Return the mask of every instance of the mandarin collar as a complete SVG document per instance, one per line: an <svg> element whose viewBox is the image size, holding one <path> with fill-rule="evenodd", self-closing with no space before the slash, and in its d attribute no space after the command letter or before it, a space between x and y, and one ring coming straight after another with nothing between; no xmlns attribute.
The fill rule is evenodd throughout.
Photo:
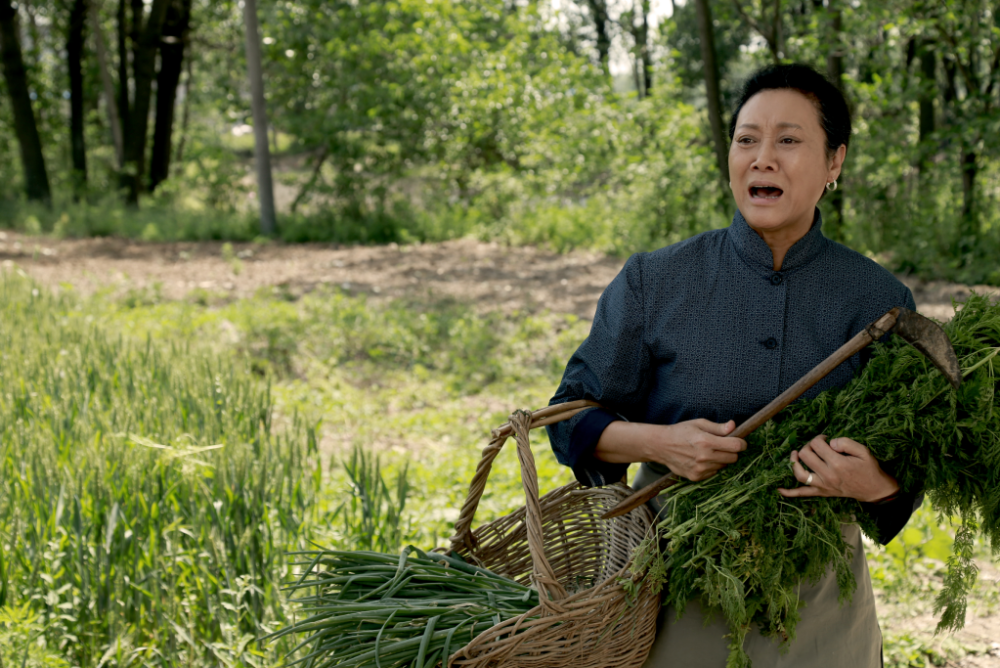
<svg viewBox="0 0 1000 668"><path fill-rule="evenodd" d="M747 263L768 273L773 273L773 254L763 238L752 229L738 209L728 230L728 234L737 252ZM825 249L828 241L821 231L822 221L820 211L817 207L811 229L789 249L784 258L781 269L782 273L795 270L811 262Z"/></svg>

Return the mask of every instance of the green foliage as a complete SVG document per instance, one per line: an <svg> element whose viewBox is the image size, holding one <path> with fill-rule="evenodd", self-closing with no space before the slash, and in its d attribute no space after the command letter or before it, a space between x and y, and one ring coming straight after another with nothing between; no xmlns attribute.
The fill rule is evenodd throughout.
<svg viewBox="0 0 1000 668"><path fill-rule="evenodd" d="M394 487L388 486L382 473L380 457L367 454L361 447L355 446L352 451L350 460L344 462L343 467L351 485L351 498L338 507L333 516L341 514L344 528L342 542L356 547L356 549L389 553L397 552L401 547L405 535L409 533L404 523L404 515L410 489L407 463L398 473Z"/></svg>
<svg viewBox="0 0 1000 668"><path fill-rule="evenodd" d="M252 364L269 356L267 340L296 342L288 352L290 372L268 365L278 413L308 415L308 423L323 417L325 438L345 443L343 450L335 450L318 504L324 511L311 525L314 543L345 549L374 547L392 552L395 540L431 546L445 544L490 429L503 422L512 406L543 406L561 370L562 363L586 332L585 324L571 317L546 314L477 313L469 306L449 301L378 301L331 290L319 290L296 300L277 290L219 307L189 302L126 303L126 298L103 294L84 306L84 313L100 314L107 326L132 338L170 345L193 341L218 341ZM524 502L516 456L513 451L502 453L494 467L476 522L484 522L510 512ZM566 483L569 473L555 462L542 431L532 435L543 489ZM497 369L490 383L471 374L483 365ZM462 346L485 358L453 355ZM267 656L280 657L281 644Z"/></svg>
<svg viewBox="0 0 1000 668"><path fill-rule="evenodd" d="M968 596L977 582L978 568L973 559L974 540L978 527L974 519L967 516L962 527L957 531L953 544L953 554L948 557L948 566L942 589L935 603L935 613L942 613L938 626L938 630L960 630L965 624Z"/></svg>
<svg viewBox="0 0 1000 668"><path fill-rule="evenodd" d="M153 289L80 298L68 289L57 299L12 275L3 306L4 342L21 341L0 363L8 375L13 364L25 381L26 396L4 376L4 391L23 398L27 408L13 440L6 439L0 494L0 552L8 571L7 610L27 608L23 618L38 620L0 627L0 645L33 637L49 618L57 619L51 635L42 635L51 665L79 665L77 643L61 644L62 632L77 633L111 666L168 665L161 655L169 651L196 664L278 666L290 645L283 639L260 647L255 635L288 625L294 608L276 585L294 577L295 567L280 556L284 550L310 549L312 542L340 550L393 544L445 545L490 429L504 422L511 408L545 405L569 355L587 334L587 322L542 311L495 312L447 300L374 300L328 288L297 299L286 290L270 290L244 300L167 301ZM875 587L908 618L917 605L929 611L942 586L955 529L924 512L885 550L869 555ZM269 575L261 579L239 578L213 513L216 500L235 517L262 518L272 529ZM139 562L101 561L117 588L119 575L130 577L123 609L147 615L127 628L117 616L97 617L93 595L102 580L90 574L85 597L78 583L60 594L54 609L45 597L86 575L74 562L78 549L95 570L96 558L139 556ZM229 423L210 409L220 385L228 416L257 396L270 409L271 440L261 439L261 463L238 439L211 435ZM524 504L517 459L509 447L496 461L475 522L488 522ZM891 665L901 656L960 656L983 648L950 647L916 633L901 635L880 611ZM542 430L531 437L543 492L570 480L570 473L555 461ZM76 396L81 407L91 385L72 380L90 375L96 382L78 428L87 438L56 439L50 425L68 421L64 402ZM51 542L26 555L23 547L36 529L23 532L21 557L13 556L10 512L33 518ZM32 495L6 487L20 480L20 467L10 468L25 453L56 463L33 475ZM184 638L207 638L193 622L210 616L217 622L210 651L224 659L200 659ZM970 596L970 612L991 613L1000 607L995 587L982 577ZM132 414L157 428L107 427L96 444L95 422L109 423L107 396L112 397L118 422ZM186 439L183 424L188 394L208 426L202 438ZM97 512L81 514L83 537L73 534L73 481L87 476L80 506ZM264 613L255 632L241 629L239 619L252 620L246 598L262 601ZM305 451L299 475L276 467L275 458ZM120 502L110 555L105 549L107 517L115 499ZM242 511L228 500L263 485L263 495L250 495ZM238 486L226 463L243 466L250 484ZM66 372L59 395L49 392L46 378ZM155 536L160 551L146 554L137 537ZM62 484L66 491L56 532L51 528ZM199 366L207 361L223 372L220 384ZM282 515L301 523L296 533L279 528ZM367 467L350 461L354 446L366 453ZM307 426L323 420L315 435L322 471ZM191 487L209 475L210 494ZM148 491L152 479L164 480L164 492ZM147 348L152 352L146 367L136 361ZM285 493L296 479L301 498ZM92 346L77 355L73 340ZM23 595L33 572L39 584ZM222 442L221 450L193 451ZM155 521L149 500L159 498ZM150 381L139 369L168 381ZM236 541L235 520L226 525ZM113 435L125 431L143 440Z"/></svg>
<svg viewBox="0 0 1000 668"><path fill-rule="evenodd" d="M848 499L787 499L777 494L775 488L797 486L788 461L790 450L801 447L817 433L854 438L866 444L880 461L888 463L904 490L925 490L935 509L946 517L962 518L935 607L942 614L939 628L958 629L964 624L967 596L976 583L977 568L973 561L974 535L982 534L995 550L1000 546L1000 409L997 404L995 364L1000 347L1000 305L991 305L987 298L973 295L945 327L959 357L965 379L957 393L923 355L896 337L878 348L861 374L845 387L794 405L749 437L748 455L708 481L676 485L667 495L658 540L649 540L636 560L637 573L648 567L650 585L664 588L666 599L679 610L697 596L720 608L733 631L730 664L748 665L742 642L754 622L768 635L792 640L798 616L796 587L802 582L814 582L831 570L835 572L842 599L850 598L856 585L849 567L849 551L840 531L841 522L856 515L867 534L877 538L877 527L858 502Z"/></svg>
<svg viewBox="0 0 1000 668"><path fill-rule="evenodd" d="M110 199L89 203L58 202L51 208L23 202L0 202L0 212L5 222L5 227L33 235L49 234L58 238L77 238L91 236L114 236L140 239L144 241L161 242L184 240L233 240L252 241L257 237L256 222L243 213L198 209L188 209L165 205L152 205L139 210L130 209L123 205Z"/></svg>
<svg viewBox="0 0 1000 668"><path fill-rule="evenodd" d="M317 508L315 498L319 477L313 430L296 418L280 431L272 430L272 404L268 389L239 365L190 344L166 345L124 339L83 314L72 296L52 297L14 275L0 281L0 338L4 343L0 372L0 540L5 558L8 609L30 606L30 618L38 617L47 645L76 665L175 665L173 661L198 662L215 656L256 666L262 657L252 639L286 614L276 590L287 568L284 551L306 539L305 525Z"/></svg>
<svg viewBox="0 0 1000 668"><path fill-rule="evenodd" d="M506 415L490 411L467 425L454 407L424 415L410 405L436 391L459 402L475 385L460 380L474 362L461 360L440 370L455 381L441 385L398 374L374 388L364 380L409 364L411 373L444 363L447 349L468 340L489 340L482 355L514 357L503 364L527 366L521 377L544 378L543 394L555 373L549 356L563 358L581 331L538 354L539 341L561 341L544 318L522 328L496 317L480 320L459 305L422 305L425 318L408 303L374 305L332 291L294 302L281 295L267 295L219 308L131 293L79 302L69 290L57 299L12 275L3 282L4 397L0 402L0 425L4 429L0 505L0 542L10 588L7 603L37 622L17 621L9 637L18 643L42 629L48 655L78 665L171 665L165 661L209 662L210 655L246 665L275 665L290 646L285 640L260 648L255 637L287 622L288 602L277 587L293 573L283 554L306 547L309 536L328 545L393 550L408 539L436 545L450 530L450 510L459 507L485 434ZM326 413L335 433L373 402L400 406L381 422L409 438L433 432L441 439L457 437L445 454L420 455L409 462L393 454L391 467L362 450L321 477L314 434L306 425ZM517 507L522 496L515 457L499 461L480 517L484 521ZM274 410L267 382L249 371L254 360L275 359L275 341L297 341L284 355L293 369L310 371L313 388L271 366L264 374L278 384L280 430L273 431ZM338 401L358 403L343 410L326 406L344 378L367 386ZM564 476L541 442L539 464L544 480ZM239 340L207 335L226 322L239 328ZM298 410L315 415L308 421L293 419ZM504 395L502 408L517 401Z"/></svg>
<svg viewBox="0 0 1000 668"><path fill-rule="evenodd" d="M580 246L621 254L653 248L729 222L733 207L710 153L700 43L694 3L673 5L673 15L650 27L655 63L652 88L641 95L615 87L592 53L590 17L561 3L496 0L402 0L375 3L274 0L260 6L269 117L273 123L280 238L292 242L384 243L441 240L467 235L565 249ZM766 3L713 3L715 37L724 106L732 102L743 79L756 67L776 60L809 62L824 71L835 59L843 68L841 83L854 108L856 125L837 200L822 201L828 235L880 258L894 270L973 283L1000 283L995 258L1000 251L1000 216L994 184L1000 169L996 93L1000 85L995 11L985 0L934 3L896 0L864 8L841 2L801 3L773 17ZM120 207L119 178L96 58L89 52L83 65L89 180L84 203L72 202L64 49L69 7L49 0L37 0L19 7L28 74L56 201L51 211L21 204L19 155L9 105L0 103L0 219L15 229L75 236L113 234L153 241L188 239L252 240L257 227L240 3L193 1L193 26L174 124L172 173L138 211ZM117 76L117 20L114 3L104 3L96 12ZM635 11L610 16L615 50L639 55L627 26ZM931 75L921 68L927 53L933 58ZM934 123L920 128L921 107Z"/></svg>
<svg viewBox="0 0 1000 668"><path fill-rule="evenodd" d="M42 620L38 614L32 611L28 603L18 606L0 606L0 661L5 655L14 668L69 668L69 663L49 649Z"/></svg>
<svg viewBox="0 0 1000 668"><path fill-rule="evenodd" d="M883 654L885 666L892 668L931 668L935 666L947 666L949 660L963 656L965 652L958 651L954 648L947 652L943 652L931 646L923 639L908 633L902 634L888 634L883 637Z"/></svg>
<svg viewBox="0 0 1000 668"><path fill-rule="evenodd" d="M988 644L946 633L938 633L929 625L915 624L911 621L934 614L934 602L941 594L948 571L948 561L960 522L944 521L928 504L924 504L912 517L901 533L886 547L866 545L869 571L877 599L880 625L883 632L883 651L887 666L910 668L948 665L967 655L983 654L993 650ZM968 598L970 615L982 618L995 614L1000 598L992 573L981 573ZM991 549L978 536L975 545L976 564L986 564L990 558Z"/></svg>

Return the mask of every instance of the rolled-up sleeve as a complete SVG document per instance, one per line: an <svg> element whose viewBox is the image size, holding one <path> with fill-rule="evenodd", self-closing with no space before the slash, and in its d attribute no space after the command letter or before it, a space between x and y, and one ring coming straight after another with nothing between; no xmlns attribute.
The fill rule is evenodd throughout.
<svg viewBox="0 0 1000 668"><path fill-rule="evenodd" d="M548 426L549 438L558 461L570 467L582 485L599 486L621 480L629 465L604 462L594 457L594 450L605 428L616 419L634 420L638 416L635 412L645 405L650 365L650 357L645 337L646 321L643 298L642 273L642 254L631 257L600 298L590 333L568 362L559 389L550 401L550 405L587 398L600 403L605 409L592 408L581 412L567 421Z"/></svg>

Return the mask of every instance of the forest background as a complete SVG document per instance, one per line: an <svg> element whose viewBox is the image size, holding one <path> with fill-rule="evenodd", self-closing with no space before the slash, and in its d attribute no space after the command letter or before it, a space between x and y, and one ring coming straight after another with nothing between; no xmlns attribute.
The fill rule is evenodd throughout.
<svg viewBox="0 0 1000 668"><path fill-rule="evenodd" d="M726 176L728 110L744 77L763 63L809 62L842 88L854 108L855 130L840 188L822 202L825 234L871 256L903 277L1000 286L1000 5L977 1L707 0L259 0L256 7L277 205L276 230L261 229L243 3L199 0L0 0L0 248L0 632L0 661L4 667L279 666L295 643L263 640L297 615L293 594L280 588L296 573L295 551L315 544L392 551L409 541L427 547L444 543L487 433L514 408L545 405L569 356L585 335L595 293L573 293L587 308L562 307L559 299L579 288L568 268L583 267L605 284L625 256L729 224L733 207ZM889 666L1000 665L1000 592L988 552L980 548L982 575L970 611L976 636L934 637L931 609L952 527L926 509L886 551L869 545ZM239 292L259 259L307 248L336 281L278 282ZM121 275L106 284L91 279L100 263L120 259L122 247L151 266L166 263L193 273L183 292ZM522 498L515 459L507 457L496 469L480 520L504 514ZM35 270L73 248L96 251L88 271L47 281ZM537 435L543 489L568 479ZM193 275L207 268L226 274L228 288ZM469 289L448 293L435 288L443 273ZM528 275L543 300L511 290ZM404 273L413 286L378 293ZM495 293L468 296L499 280Z"/></svg>
<svg viewBox="0 0 1000 668"><path fill-rule="evenodd" d="M827 234L880 257L893 269L974 283L1000 282L993 260L1000 249L997 198L1000 37L994 6L986 2L710 1L651 6L651 0L287 2L263 1L259 7L267 109L278 173L279 237L287 241L385 242L432 241L464 236L623 253L656 247L729 222L732 208L725 183L728 109L744 76L766 62L810 62L842 87L855 108L855 135L838 195L823 200ZM8 226L67 235L116 234L158 239L255 237L253 180L246 177L252 141L241 3L188 1L27 0L16 7L6 0L0 6L5 62L0 124L0 191ZM24 199L50 202L48 207L24 207Z"/></svg>

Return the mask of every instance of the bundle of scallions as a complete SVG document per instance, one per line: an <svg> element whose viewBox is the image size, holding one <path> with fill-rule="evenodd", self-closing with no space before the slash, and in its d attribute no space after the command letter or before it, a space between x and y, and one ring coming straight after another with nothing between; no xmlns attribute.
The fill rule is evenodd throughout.
<svg viewBox="0 0 1000 668"><path fill-rule="evenodd" d="M789 466L789 454L818 434L849 437L867 445L886 470L892 471L904 491L922 491L943 519L954 518L960 522L936 608L942 613L939 628L959 628L964 624L966 598L978 576L972 552L976 535L988 538L995 554L1000 550L1000 383L1000 305L973 294L945 327L962 366L963 384L956 392L924 356L896 337L873 347L871 360L858 376L844 387L792 405L752 435L740 460L704 482L676 484L666 495L657 538L646 541L634 554L633 567L679 611L696 598L721 612L731 629L729 668L749 665L742 643L754 624L765 634L792 643L799 614L798 586L835 571L842 599L849 598L857 585L849 568L849 549L841 534L841 522L857 519L865 532L876 538L877 527L861 504L846 498L782 498L775 489L798 486Z"/></svg>
<svg viewBox="0 0 1000 668"><path fill-rule="evenodd" d="M305 573L290 589L309 591L309 595L296 599L307 617L273 635L305 634L297 650L305 655L287 664L316 668L332 667L431 668L444 664L449 656L484 631L509 618L526 613L539 604L537 591L468 563L455 556L424 552L408 546L398 556L364 551L320 551L306 554Z"/></svg>

